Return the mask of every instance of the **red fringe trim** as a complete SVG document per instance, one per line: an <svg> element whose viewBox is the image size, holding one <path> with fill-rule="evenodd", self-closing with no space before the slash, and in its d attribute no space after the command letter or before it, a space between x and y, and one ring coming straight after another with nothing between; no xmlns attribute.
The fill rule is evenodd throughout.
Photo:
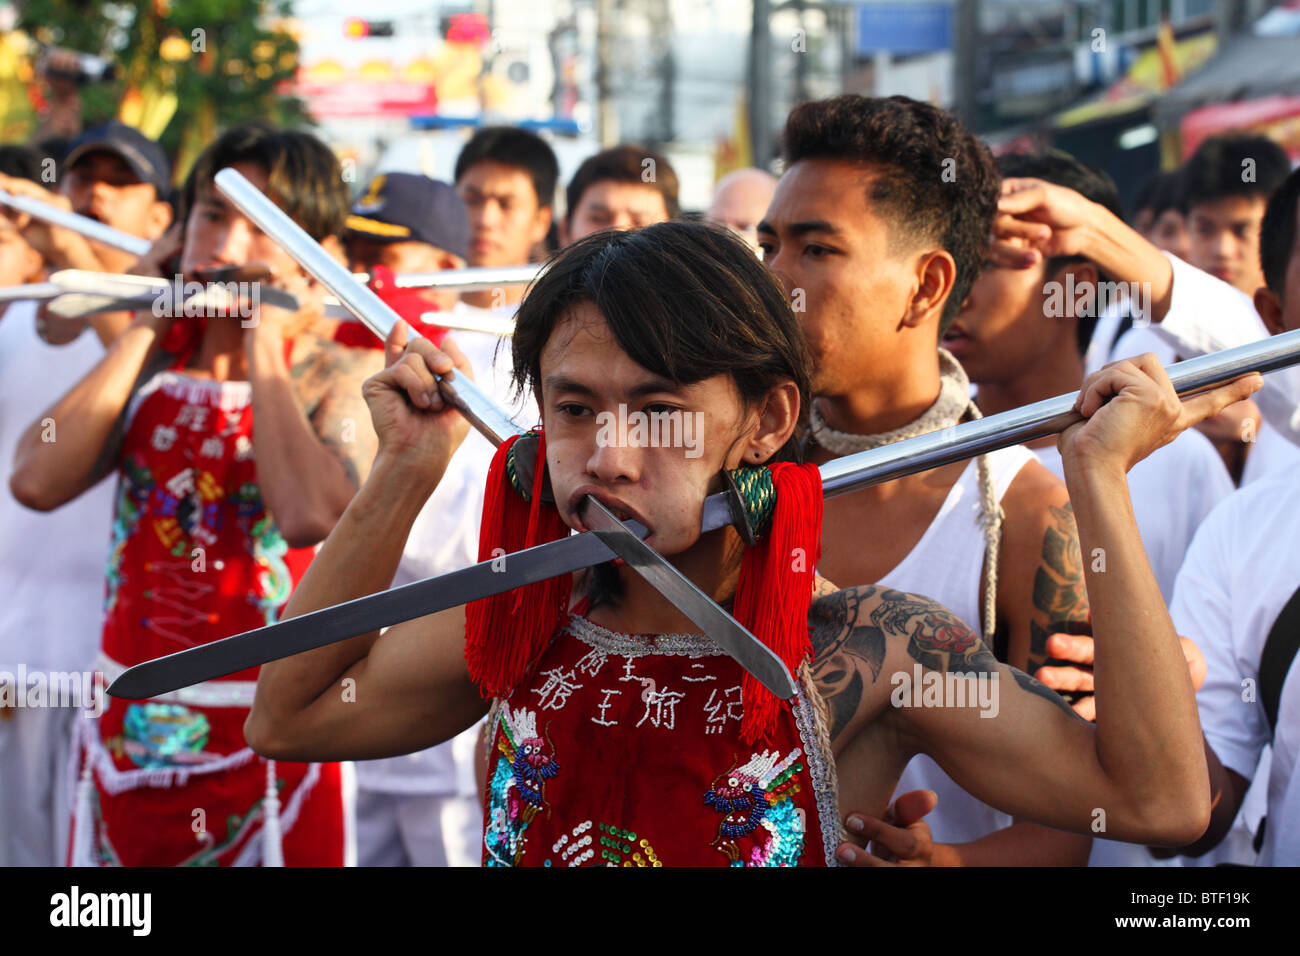
<svg viewBox="0 0 1300 956"><path fill-rule="evenodd" d="M466 606L466 656L469 672L485 698L508 696L540 658L565 614L572 589L571 573L471 602ZM512 489L506 470L506 457L517 436L502 442L493 458L489 472L480 531L479 562L507 558L509 554L568 536L569 530L554 506L540 502L545 474L545 434L540 435L530 503Z"/></svg>
<svg viewBox="0 0 1300 956"><path fill-rule="evenodd" d="M770 466L777 499L769 531L756 547L749 548L744 555L734 605L734 616L783 661L793 675L812 650L807 621L820 553L823 501L820 472L817 466L780 463ZM780 711L778 698L746 672L742 684L744 711L741 728L742 738L748 745L771 735Z"/></svg>

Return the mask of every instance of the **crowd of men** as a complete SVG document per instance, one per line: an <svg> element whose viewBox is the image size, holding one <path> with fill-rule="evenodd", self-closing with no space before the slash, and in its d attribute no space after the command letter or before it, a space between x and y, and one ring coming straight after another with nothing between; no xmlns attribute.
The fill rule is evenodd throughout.
<svg viewBox="0 0 1300 956"><path fill-rule="evenodd" d="M140 702L103 697L102 686L133 665L371 592L464 567L484 557L498 450L444 407L431 374L466 371L525 430L544 418L558 509L566 452L600 493L655 486L636 451L574 452L570 419L600 404L584 374L655 374L660 394L731 375L745 403L766 393L745 457L818 463L1081 389L1098 398L1084 432L1033 441L824 501L804 693L820 699L831 797L820 832L826 859L849 865L1179 865L1300 863L1300 686L1286 682L1300 633L1300 570L1289 549L1300 534L1300 375L1275 372L1197 418L1105 436L1100 407L1154 422L1163 364L1300 328L1300 173L1268 138L1237 134L1205 140L1182 169L1153 176L1127 217L1110 177L1063 153L994 155L950 114L905 98L841 97L798 105L786 120L782 177L753 168L723 176L702 216L682 211L671 162L635 143L591 155L563 188L551 147L521 128L484 127L464 144L449 184L409 171L378 174L354 197L330 148L311 134L252 124L225 131L203 153L174 197L168 158L156 143L117 123L88 130L55 158L56 185L37 147L0 146L0 189L59 205L153 244L139 259L70 230L0 207L0 288L37 282L58 269L190 278L255 263L302 304L296 312L262 301L255 322L147 310L62 318L37 299L11 299L0 318L0 591L0 865L464 865L526 859L520 833L541 833L576 757L551 753L568 730L552 687L488 694L461 616L417 621ZM1001 719L881 729L900 611L944 622L946 666L1003 675ZM428 337L417 346L400 328L384 344L356 323L325 317L325 290L214 186L215 173L234 167ZM395 290L388 275L552 262L538 282L464 292ZM589 629L636 618L633 635L686 630L635 586L614 601L591 601ZM94 700L30 705L32 675L102 674ZM1124 458L1135 529L1110 527L1116 505L1085 466ZM653 529L649 542L668 554L697 552L631 493L612 499ZM699 803L734 813L752 759ZM439 326L439 316L519 321L516 337ZM635 711L661 731L667 690L645 677ZM790 393L756 377L763 346L792 367ZM587 776L653 790L652 763ZM614 332L547 338L588 308ZM937 667L916 622L900 639L921 667ZM623 684L589 685L598 726ZM767 796L768 857L779 860L778 796ZM797 322L797 344L752 316ZM589 398L551 398L560 378ZM750 831L724 822L719 849ZM624 331L617 310L646 318ZM787 304L763 299L773 279ZM486 715L486 696L513 702Z"/></svg>

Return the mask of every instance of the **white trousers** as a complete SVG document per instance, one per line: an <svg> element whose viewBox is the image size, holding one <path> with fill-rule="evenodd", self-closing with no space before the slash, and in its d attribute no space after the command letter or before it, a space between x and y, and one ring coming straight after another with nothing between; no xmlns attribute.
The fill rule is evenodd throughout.
<svg viewBox="0 0 1300 956"><path fill-rule="evenodd" d="M398 794L358 789L356 809L357 862L359 866L432 866L480 866L482 851L482 805L477 798L443 794Z"/></svg>
<svg viewBox="0 0 1300 956"><path fill-rule="evenodd" d="M19 866L63 866L66 862L73 782L69 776L69 763L72 753L72 729L81 712L75 708L10 708L0 711L0 867Z"/></svg>

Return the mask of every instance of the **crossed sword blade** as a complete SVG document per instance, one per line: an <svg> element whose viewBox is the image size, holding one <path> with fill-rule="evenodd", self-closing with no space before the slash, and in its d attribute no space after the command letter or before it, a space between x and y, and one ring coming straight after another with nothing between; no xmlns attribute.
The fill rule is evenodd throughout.
<svg viewBox="0 0 1300 956"><path fill-rule="evenodd" d="M747 663L761 648L789 681L788 672L777 658L596 501L591 501L589 524L600 524L595 530L347 602L130 667L107 690L122 699L144 699L363 634L518 587L621 557L691 617L675 598L694 608L706 601L749 641L738 651L724 644L735 632L717 634L698 622L720 646L777 693L782 693ZM824 496L831 497L1058 433L1083 419L1073 408L1078 393L1072 393L835 460L820 466ZM1178 395L1187 396L1225 383L1250 372L1266 373L1300 363L1300 330L1171 365L1166 371ZM744 521L734 487L704 500L701 533L732 525L748 538L753 532Z"/></svg>
<svg viewBox="0 0 1300 956"><path fill-rule="evenodd" d="M585 519L598 527L594 541L602 546L599 558L584 552L582 564L571 567L571 571L619 556L762 684L784 699L795 695L795 682L780 658L642 540L631 528L646 532L638 523L624 524L600 502L589 496L585 500ZM214 183L236 206L331 292L375 334L384 340L400 316L333 259L279 208L234 169L224 169L215 174ZM229 644L230 638L182 652L183 662L175 655L142 664L125 672L110 687L108 693L130 699L143 699L274 659L253 652L254 645L268 646L265 628L235 636L236 644ZM450 381L439 375L440 389L485 437L497 444L522 431L465 375ZM477 579L470 573L468 588L454 604L465 603ZM541 565L542 580L566 572ZM170 674L165 682L153 681L149 668ZM494 583L484 595L505 590ZM281 623L308 621L311 614ZM527 583L516 579L508 587ZM261 659L247 664L250 655ZM301 636L305 626L295 628Z"/></svg>

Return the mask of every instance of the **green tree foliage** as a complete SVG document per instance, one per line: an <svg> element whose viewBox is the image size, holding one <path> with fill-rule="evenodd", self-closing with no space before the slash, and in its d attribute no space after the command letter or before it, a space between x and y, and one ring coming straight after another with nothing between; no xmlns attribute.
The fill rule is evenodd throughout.
<svg viewBox="0 0 1300 956"><path fill-rule="evenodd" d="M236 123L260 119L279 125L304 125L310 123L300 99L280 93L280 85L293 79L298 67L298 42L281 26L291 15L289 0L121 0L105 3L88 0L24 0L18 26L41 43L99 55L118 65L114 80L85 86L81 95L83 119L88 125L115 117L125 97L171 90L177 95L176 110L158 140L171 155L190 153L197 130L205 137Z"/></svg>

